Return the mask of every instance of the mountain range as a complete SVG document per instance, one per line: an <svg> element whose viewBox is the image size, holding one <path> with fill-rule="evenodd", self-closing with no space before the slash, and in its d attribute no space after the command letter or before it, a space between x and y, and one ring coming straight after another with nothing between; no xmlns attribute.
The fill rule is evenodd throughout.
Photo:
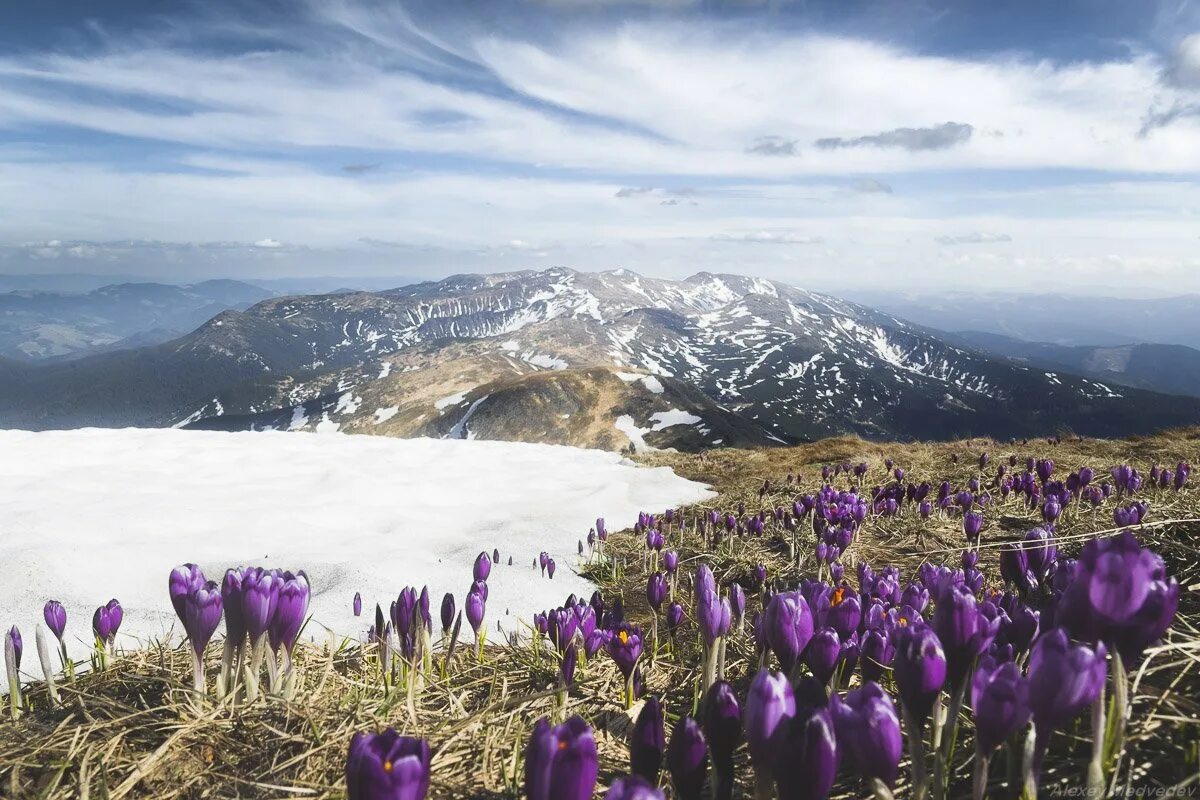
<svg viewBox="0 0 1200 800"><path fill-rule="evenodd" d="M178 286L156 283L126 283L107 285L81 292L15 290L0 294L0 357L29 361L51 358L74 358L106 351L155 344L176 338L192 330L227 308L244 309L272 295L271 291L242 282L230 280L214 280L185 286Z"/></svg>
<svg viewBox="0 0 1200 800"><path fill-rule="evenodd" d="M0 426L38 429L85 426L183 426L224 429L270 428L545 441L609 448L745 446L849 433L875 438L1027 437L1069 430L1088 435L1122 435L1200 421L1200 401L1021 363L948 341L943 335L869 308L784 284L745 276L701 273L681 281L648 278L625 270L591 273L559 269L455 277L385 291L268 298L244 310L225 310L182 337L149 346L48 363L0 360Z"/></svg>

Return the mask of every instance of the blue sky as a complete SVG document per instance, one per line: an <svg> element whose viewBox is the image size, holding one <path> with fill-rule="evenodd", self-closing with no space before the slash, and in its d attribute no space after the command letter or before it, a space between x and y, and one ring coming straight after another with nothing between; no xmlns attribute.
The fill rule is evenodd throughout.
<svg viewBox="0 0 1200 800"><path fill-rule="evenodd" d="M347 0L224 4L61 0L0 13L0 272L105 272L174 281L216 276L393 275L399 278L560 265L681 276L703 269L753 273L816 287L1038 290L1200 292L1200 4L1197 0L1012 2L833 2L517 0L364 3Z"/></svg>

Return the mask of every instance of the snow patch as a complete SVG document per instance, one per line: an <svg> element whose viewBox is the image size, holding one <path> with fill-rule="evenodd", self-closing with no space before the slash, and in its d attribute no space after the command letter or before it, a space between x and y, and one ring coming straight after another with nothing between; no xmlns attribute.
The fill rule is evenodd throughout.
<svg viewBox="0 0 1200 800"><path fill-rule="evenodd" d="M313 586L312 621L304 636L324 642L324 626L350 637L361 635L369 620L352 616L351 599L360 590L367 608L390 601L404 585L428 585L432 598L453 591L460 606L476 553L499 546L503 560L492 569L486 625L514 631L536 611L559 604L568 593L588 597L594 587L573 573L577 541L600 516L614 529L633 523L639 510L653 511L712 498L712 492L665 469L638 468L615 453L536 444L271 433L87 429L49 432L0 431L0 518L5 519L5 535L0 538L0 620L19 626L29 649L47 597L59 599L67 610L66 643L74 659L85 659L91 648L90 619L96 606L116 596L126 612L117 643L125 648L171 633L176 644L182 634L166 593L166 578L173 566L190 560L219 582L226 567L241 565L306 569ZM551 581L528 565L544 549L558 561L559 571ZM24 672L41 672L27 649ZM62 486L71 486L69 504L61 501Z"/></svg>

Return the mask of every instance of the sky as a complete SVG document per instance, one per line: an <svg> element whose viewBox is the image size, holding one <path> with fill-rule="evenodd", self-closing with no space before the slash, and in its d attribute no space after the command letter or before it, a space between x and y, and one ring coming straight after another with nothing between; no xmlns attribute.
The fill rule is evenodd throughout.
<svg viewBox="0 0 1200 800"><path fill-rule="evenodd" d="M417 280L456 273L565 266L583 270L623 268L678 278L703 270L756 274L815 289L1064 291L1138 294L1200 292L1200 0L862 0L629 0L422 0L418 2L197 2L57 0L33 4L0 0L0 273L118 274L177 283L209 277L384 276Z"/></svg>

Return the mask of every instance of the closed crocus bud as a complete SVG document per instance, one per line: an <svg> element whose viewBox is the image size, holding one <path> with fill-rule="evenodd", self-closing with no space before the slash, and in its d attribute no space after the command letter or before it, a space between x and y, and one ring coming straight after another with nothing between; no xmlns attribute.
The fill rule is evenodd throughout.
<svg viewBox="0 0 1200 800"><path fill-rule="evenodd" d="M287 572L282 573L277 609L268 629L269 641L273 650L278 650L281 646L290 656L292 652L307 615L310 598L310 588L306 573L300 571L294 574Z"/></svg>
<svg viewBox="0 0 1200 800"><path fill-rule="evenodd" d="M1070 643L1064 629L1056 628L1039 637L1032 649L1028 663L1029 700L1037 730L1037 752L1034 763L1038 763L1051 733L1072 720L1095 701L1103 689L1107 673L1106 650L1103 644L1094 649L1086 645Z"/></svg>
<svg viewBox="0 0 1200 800"><path fill-rule="evenodd" d="M923 624L908 624L896 628L893 635L896 651L893 663L893 673L903 704L919 730L923 727L932 709L933 704L945 683L947 671L946 660L940 641L932 628Z"/></svg>
<svg viewBox="0 0 1200 800"><path fill-rule="evenodd" d="M658 572L654 572L649 576L647 586L647 599L652 608L657 612L661 607L667 596L668 588L666 580L662 573Z"/></svg>
<svg viewBox="0 0 1200 800"><path fill-rule="evenodd" d="M716 796L717 800L726 800L732 795L734 774L733 765L733 755L742 738L742 708L732 687L727 681L717 681L708 689L703 702L703 729L709 746L714 768L718 777Z"/></svg>
<svg viewBox="0 0 1200 800"><path fill-rule="evenodd" d="M698 723L688 715L680 718L673 730L666 754L666 762L678 800L700 800L706 780L708 761L708 750L705 738Z"/></svg>
<svg viewBox="0 0 1200 800"><path fill-rule="evenodd" d="M400 736L392 727L380 734L356 733L350 743L346 766L347 800L425 800L430 781L430 748L425 740Z"/></svg>
<svg viewBox="0 0 1200 800"><path fill-rule="evenodd" d="M798 591L775 594L769 601L763 620L763 628L768 644L779 660L785 672L792 673L813 635L814 627L813 615L805 598Z"/></svg>
<svg viewBox="0 0 1200 800"><path fill-rule="evenodd" d="M905 476L905 471L901 468L896 467L893 472L895 478L898 482L903 480Z"/></svg>
<svg viewBox="0 0 1200 800"><path fill-rule="evenodd" d="M673 550L664 552L663 557L664 567L669 574L674 574L678 568L679 556L677 552Z"/></svg>
<svg viewBox="0 0 1200 800"><path fill-rule="evenodd" d="M745 593L740 584L735 583L730 586L729 595L729 601L731 612L731 619L733 624L740 625L744 618L746 607L746 600Z"/></svg>
<svg viewBox="0 0 1200 800"><path fill-rule="evenodd" d="M984 517L982 513L972 511L964 514L963 519L963 524L964 534L967 540L973 544L977 544L979 540L979 536L984 524Z"/></svg>
<svg viewBox="0 0 1200 800"><path fill-rule="evenodd" d="M50 600L44 605L43 614L47 626L61 643L65 629L66 621L66 613L64 608L60 602L56 600Z"/></svg>
<svg viewBox="0 0 1200 800"><path fill-rule="evenodd" d="M878 779L891 788L897 778L900 758L903 750L903 741L898 715L891 699L876 682L868 681L861 687L848 692L844 701L833 695L831 705L839 749L849 757L857 773L867 778Z"/></svg>
<svg viewBox="0 0 1200 800"><path fill-rule="evenodd" d="M185 601L188 594L206 583L205 576L197 565L189 563L173 569L169 575L168 584L169 596L174 609L181 622L186 625L185 615L186 611Z"/></svg>
<svg viewBox="0 0 1200 800"><path fill-rule="evenodd" d="M815 677L823 684L827 685L835 672L841 654L842 642L836 631L827 627L819 629L815 632L805 652L805 660Z"/></svg>
<svg viewBox="0 0 1200 800"><path fill-rule="evenodd" d="M464 604L467 618L472 627L473 631L478 635L482 625L485 613L486 601L481 592L473 587L468 593Z"/></svg>
<svg viewBox="0 0 1200 800"><path fill-rule="evenodd" d="M440 619L443 633L448 633L452 627L455 615L456 607L454 597L452 593L446 593L442 599L440 611Z"/></svg>
<svg viewBox="0 0 1200 800"><path fill-rule="evenodd" d="M684 618L684 610L681 604L677 602L672 604L668 607L666 617L669 635L674 635L682 623Z"/></svg>
<svg viewBox="0 0 1200 800"><path fill-rule="evenodd" d="M865 681L878 681L891 666L895 653L894 648L887 633L879 628L871 628L862 636L860 649L861 659L861 673Z"/></svg>
<svg viewBox="0 0 1200 800"><path fill-rule="evenodd" d="M918 508L919 514L922 519L927 519L931 516L933 507L931 501L925 500L920 503Z"/></svg>
<svg viewBox="0 0 1200 800"><path fill-rule="evenodd" d="M656 784L662 764L665 748L664 714L662 706L657 696L650 696L644 704L635 722L630 735L629 747L630 753L630 772Z"/></svg>
<svg viewBox="0 0 1200 800"><path fill-rule="evenodd" d="M613 782L608 791L604 796L606 800L666 800L663 792L650 782L638 775L630 775L618 779Z"/></svg>
<svg viewBox="0 0 1200 800"><path fill-rule="evenodd" d="M485 581L489 578L492 566L492 561L486 552L480 552L475 560L473 567L473 581Z"/></svg>
<svg viewBox="0 0 1200 800"><path fill-rule="evenodd" d="M547 559L546 569L548 577L552 580L554 576L556 569L556 563L553 558Z"/></svg>
<svg viewBox="0 0 1200 800"><path fill-rule="evenodd" d="M191 590L185 599L184 614L184 627L198 657L203 653L222 618L222 597L220 589L215 582L211 581Z"/></svg>
<svg viewBox="0 0 1200 800"><path fill-rule="evenodd" d="M562 686L568 688L572 687L574 683L574 676L578 660L578 651L575 644L570 644L565 648L560 665L560 677Z"/></svg>
<svg viewBox="0 0 1200 800"><path fill-rule="evenodd" d="M767 571L766 566L760 563L755 566L753 571L753 575L757 585L761 586L765 584L767 579Z"/></svg>
<svg viewBox="0 0 1200 800"><path fill-rule="evenodd" d="M796 702L792 686L784 674L761 669L751 683L747 696L744 714L744 730L755 770L759 777L760 784L769 781L772 769L775 742L780 726L796 714Z"/></svg>
<svg viewBox="0 0 1200 800"><path fill-rule="evenodd" d="M776 741L774 757L774 774L776 787L780 800L822 800L830 794L837 771L838 761L837 742L832 713L825 705L811 706L798 706L796 714L782 723Z"/></svg>
<svg viewBox="0 0 1200 800"><path fill-rule="evenodd" d="M123 618L123 610L120 604L116 599L112 599L104 606L99 607L93 615L93 629L98 639L106 643L113 643Z"/></svg>
<svg viewBox="0 0 1200 800"><path fill-rule="evenodd" d="M1028 682L1015 663L998 661L990 655L985 655L980 660L973 677L970 696L975 718L977 745L979 751L985 755L989 754L1026 724L1031 716Z"/></svg>
<svg viewBox="0 0 1200 800"><path fill-rule="evenodd" d="M277 610L282 579L271 572L258 568L248 570L243 574L241 595L242 615L247 633L252 644L256 644L264 632L268 629Z"/></svg>
<svg viewBox="0 0 1200 800"><path fill-rule="evenodd" d="M552 727L544 716L535 725L525 752L525 793L528 800L591 800L595 786L598 770L598 756L592 730L580 716L573 716L562 724Z"/></svg>
<svg viewBox="0 0 1200 800"><path fill-rule="evenodd" d="M356 591L352 603L352 608L354 616L361 616L362 608L362 598L360 593Z"/></svg>
<svg viewBox="0 0 1200 800"><path fill-rule="evenodd" d="M498 548L494 548L492 555L492 560L493 564L498 564L500 561L500 556Z"/></svg>

